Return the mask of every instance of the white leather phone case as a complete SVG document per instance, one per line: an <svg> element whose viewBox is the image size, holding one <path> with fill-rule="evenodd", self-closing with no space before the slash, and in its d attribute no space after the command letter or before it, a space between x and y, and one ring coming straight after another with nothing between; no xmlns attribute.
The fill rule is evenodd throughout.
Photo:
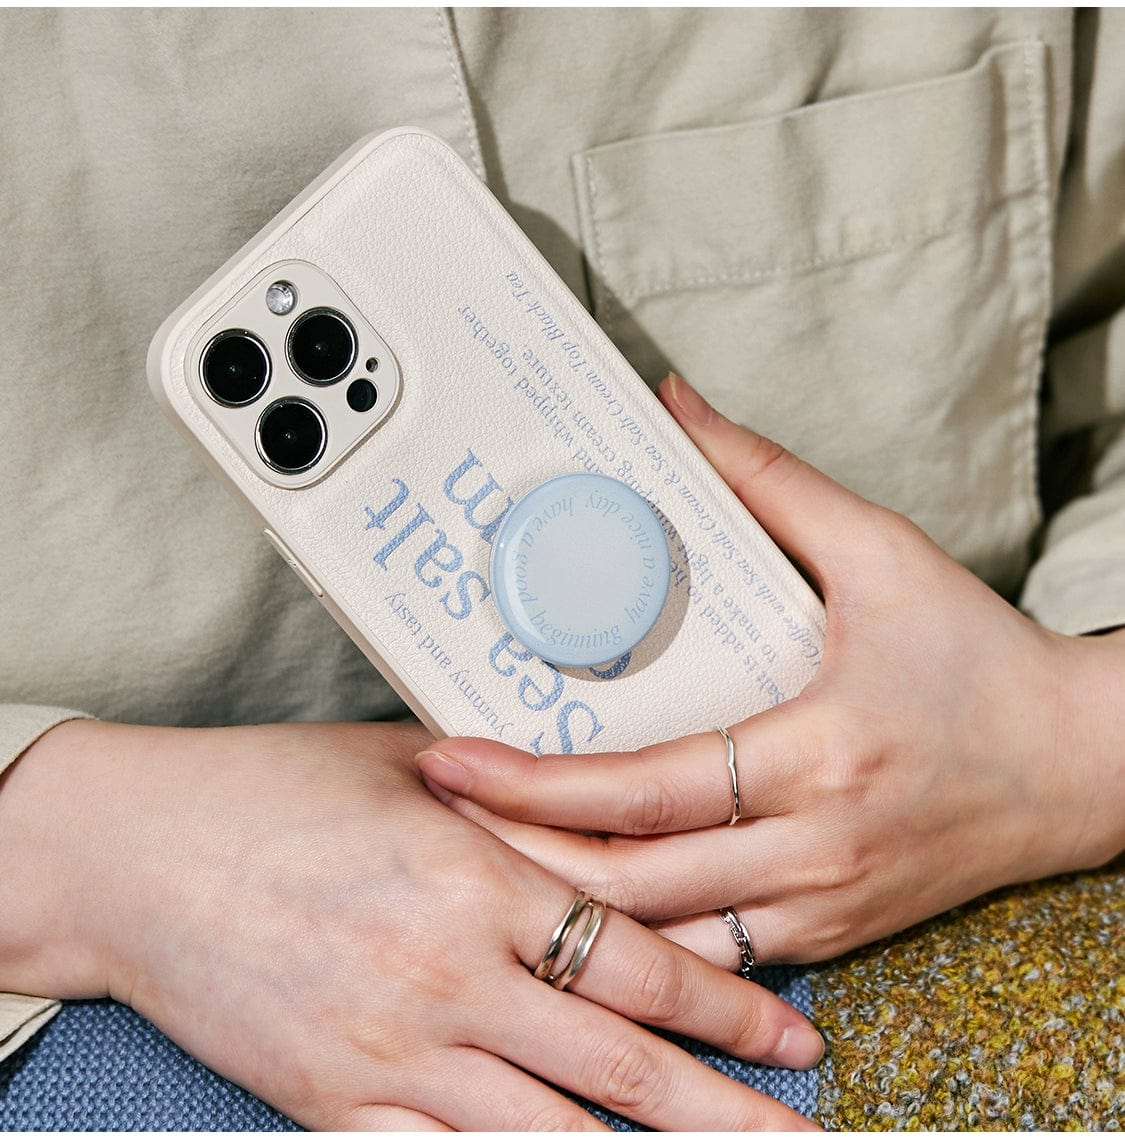
<svg viewBox="0 0 1125 1141"><path fill-rule="evenodd" d="M809 681L820 660L826 624L821 603L479 180L441 140L422 130L400 129L359 143L262 231L164 323L149 351L149 377L155 393L346 631L431 729L438 733L489 736L536 752L579 752L630 747L729 724L793 696ZM198 375L198 347L247 284L280 263L311 263L334 281L393 353L401 383L396 406L377 427L323 477L298 488L273 486L248 463L217 424ZM559 669L536 658L505 632L487 583L490 541L507 503L549 477L588 469L618 478L640 492L667 520L673 581L657 626L627 659L607 669Z"/></svg>

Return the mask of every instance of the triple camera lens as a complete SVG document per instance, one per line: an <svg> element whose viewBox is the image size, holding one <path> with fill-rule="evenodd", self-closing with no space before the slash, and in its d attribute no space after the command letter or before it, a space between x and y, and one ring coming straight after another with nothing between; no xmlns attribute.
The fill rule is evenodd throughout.
<svg viewBox="0 0 1125 1141"><path fill-rule="evenodd" d="M327 438L327 429L322 414L309 402L296 398L284 398L276 401L267 408L259 420L256 434L259 453L269 466L283 474L296 474L309 470L324 454Z"/></svg>
<svg viewBox="0 0 1125 1141"><path fill-rule="evenodd" d="M284 474L298 474L312 468L326 452L328 428L323 414L312 402L298 397L284 396L271 403L259 417L256 430L256 447L263 460L273 469ZM286 339L286 352L291 369L305 382L322 387L336 383L348 375L358 356L358 339L351 323L335 309L319 308L306 311L293 322ZM236 409L252 404L263 395L270 383L271 361L265 345L252 333L243 329L228 329L215 336L204 351L200 367L204 386L215 402ZM360 410L368 410L376 402L371 398ZM349 405L357 407L349 391Z"/></svg>
<svg viewBox="0 0 1125 1141"><path fill-rule="evenodd" d="M357 340L352 326L340 313L329 309L314 309L303 314L294 322L287 339L287 349L290 362L300 377L313 384L328 385L342 379L352 368L357 356Z"/></svg>
<svg viewBox="0 0 1125 1141"><path fill-rule="evenodd" d="M219 403L232 407L240 407L252 403L265 391L270 376L270 360L264 345L249 332L242 330L227 330L214 338L205 351L201 365L203 381L210 395Z"/></svg>

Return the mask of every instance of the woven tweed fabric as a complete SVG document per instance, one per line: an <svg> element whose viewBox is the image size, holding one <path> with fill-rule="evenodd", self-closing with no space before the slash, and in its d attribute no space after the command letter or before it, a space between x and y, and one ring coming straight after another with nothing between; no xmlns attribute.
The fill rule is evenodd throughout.
<svg viewBox="0 0 1125 1141"><path fill-rule="evenodd" d="M293 1131L299 1127L281 1114L195 1061L138 1014L111 1001L68 1003L37 1037L0 1064L0 1130L156 1130ZM816 1072L798 1074L751 1065L712 1049L678 1040L715 1068L783 1100L807 1115L815 1108L818 1082ZM807 1013L811 1010L811 994L803 971L765 971L761 980ZM602 1112L602 1117L619 1130L636 1128L622 1119Z"/></svg>
<svg viewBox="0 0 1125 1141"><path fill-rule="evenodd" d="M1125 860L1101 871L1063 877L999 892L920 926L902 936L843 957L815 971L811 980L819 1027L827 1036L834 1077L822 1086L819 1120L830 1129L865 1130L895 1129L1120 1130L1125 1117Z"/></svg>

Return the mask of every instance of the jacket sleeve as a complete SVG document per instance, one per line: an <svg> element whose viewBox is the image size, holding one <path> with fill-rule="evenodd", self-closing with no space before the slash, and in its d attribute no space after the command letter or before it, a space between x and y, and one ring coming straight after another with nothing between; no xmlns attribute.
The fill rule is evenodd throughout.
<svg viewBox="0 0 1125 1141"><path fill-rule="evenodd" d="M0 795L3 795L2 774L23 752L48 730L65 721L90 716L77 711L55 707L0 704ZM58 1001L51 998L0 993L0 1060L11 1054L36 1033L60 1008Z"/></svg>
<svg viewBox="0 0 1125 1141"><path fill-rule="evenodd" d="M1026 580L1021 607L1043 625L1068 634L1083 634L1125 625L1125 71L1119 64L1125 53L1125 12L1085 9L1076 15L1072 123L1066 162L1062 176L1056 224L1054 312L1046 360L1040 482L1046 516L1040 551Z"/></svg>

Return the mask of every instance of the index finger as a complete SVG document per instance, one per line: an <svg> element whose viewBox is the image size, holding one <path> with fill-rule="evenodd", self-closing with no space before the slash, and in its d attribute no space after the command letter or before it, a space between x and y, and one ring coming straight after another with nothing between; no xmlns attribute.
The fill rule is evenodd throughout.
<svg viewBox="0 0 1125 1141"><path fill-rule="evenodd" d="M510 820L629 835L644 835L690 830L731 821L734 798L726 742L718 730L653 745L631 752L536 757L500 743L474 738L451 738L437 743L417 757L422 774L433 784L472 801ZM792 729L778 724L781 708L760 714L730 729L742 815L759 817L785 811L793 748Z"/></svg>

